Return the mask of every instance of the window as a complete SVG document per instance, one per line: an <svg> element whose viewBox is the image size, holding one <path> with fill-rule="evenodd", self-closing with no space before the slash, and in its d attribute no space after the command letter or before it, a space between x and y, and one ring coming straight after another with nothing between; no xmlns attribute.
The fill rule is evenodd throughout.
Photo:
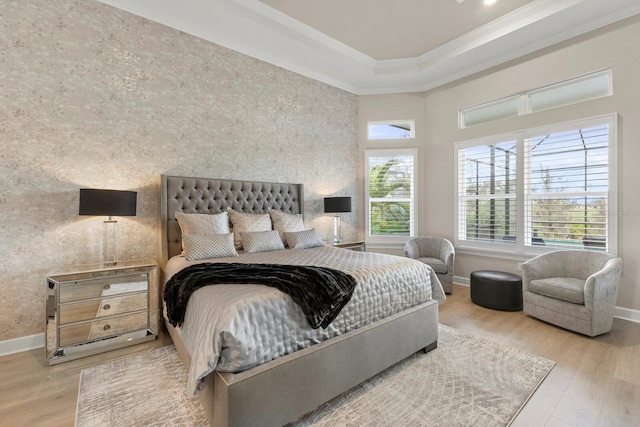
<svg viewBox="0 0 640 427"><path fill-rule="evenodd" d="M370 242L386 243L403 242L410 236L414 236L416 227L415 205L417 149L405 149L401 150L365 150L365 169L367 176L365 180L367 235Z"/></svg>
<svg viewBox="0 0 640 427"><path fill-rule="evenodd" d="M528 112L534 112L574 104L580 102L603 97L608 96L613 94L611 70L605 70L538 89L527 92Z"/></svg>
<svg viewBox="0 0 640 427"><path fill-rule="evenodd" d="M459 112L459 128L463 128L501 119L512 117L517 117L519 114L519 96L514 96L494 101L477 106L464 109Z"/></svg>
<svg viewBox="0 0 640 427"><path fill-rule="evenodd" d="M383 140L396 139L415 138L415 124L413 120L398 120L396 121L368 122L368 140Z"/></svg>
<svg viewBox="0 0 640 427"><path fill-rule="evenodd" d="M488 102L478 105L461 109L458 114L459 128L464 128L501 119L523 115L612 95L613 91L612 71L608 69L601 71L595 72L540 88L533 89L526 92L501 99Z"/></svg>
<svg viewBox="0 0 640 427"><path fill-rule="evenodd" d="M549 249L572 249L579 248L616 252L616 224L614 216L608 214L616 209L615 190L615 158L616 136L614 115L464 142L456 145L457 171L456 244L462 247L537 253Z"/></svg>

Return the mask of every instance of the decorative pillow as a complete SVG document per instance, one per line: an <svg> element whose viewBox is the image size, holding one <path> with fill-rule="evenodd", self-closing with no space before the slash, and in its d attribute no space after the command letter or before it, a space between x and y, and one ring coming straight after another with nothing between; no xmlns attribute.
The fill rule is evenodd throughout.
<svg viewBox="0 0 640 427"><path fill-rule="evenodd" d="M205 234L207 235L191 234L183 235L182 238L185 256L188 261L211 258L215 258L239 256L235 249L233 232L224 234Z"/></svg>
<svg viewBox="0 0 640 427"><path fill-rule="evenodd" d="M314 227L314 229L307 230L296 232L286 232L284 233L286 241L289 247L293 249L302 249L325 246L324 242L322 242Z"/></svg>
<svg viewBox="0 0 640 427"><path fill-rule="evenodd" d="M280 238L279 233L275 230L269 230L271 231L247 232L240 233L243 247L246 253L253 253L280 250L284 250L284 244Z"/></svg>
<svg viewBox="0 0 640 427"><path fill-rule="evenodd" d="M273 224L273 229L278 231L283 242L285 244L284 232L291 232L304 231L304 227L303 216L300 214L291 214L276 210L272 209L269 209L269 213L271 217Z"/></svg>
<svg viewBox="0 0 640 427"><path fill-rule="evenodd" d="M266 231L270 231L272 228L270 216L269 214L255 214L238 212L232 209L228 209L229 216L233 227L233 231L235 239L235 245L237 249L242 249L241 233L245 232Z"/></svg>

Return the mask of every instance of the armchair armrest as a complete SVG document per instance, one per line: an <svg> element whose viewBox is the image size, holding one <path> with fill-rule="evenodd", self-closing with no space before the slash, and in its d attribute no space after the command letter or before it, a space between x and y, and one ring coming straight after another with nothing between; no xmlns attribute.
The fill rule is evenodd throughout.
<svg viewBox="0 0 640 427"><path fill-rule="evenodd" d="M407 241L404 247L404 252L405 256L410 257L408 258L416 259L420 257L420 250L415 240L410 240L408 241Z"/></svg>
<svg viewBox="0 0 640 427"><path fill-rule="evenodd" d="M605 305L612 308L615 307L619 283L622 271L622 260L617 257L608 260L605 264L602 269L588 277L585 283L585 306L593 310L594 304Z"/></svg>
<svg viewBox="0 0 640 427"><path fill-rule="evenodd" d="M448 271L453 271L453 266L455 255L455 250L453 245L449 240L443 239L441 244L439 257L448 267Z"/></svg>

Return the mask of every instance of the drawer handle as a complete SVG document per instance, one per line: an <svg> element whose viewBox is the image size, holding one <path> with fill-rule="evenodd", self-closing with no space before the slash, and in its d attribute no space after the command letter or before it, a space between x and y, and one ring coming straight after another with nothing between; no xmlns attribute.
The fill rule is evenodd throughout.
<svg viewBox="0 0 640 427"><path fill-rule="evenodd" d="M110 288L110 284L106 284L103 286L103 290L109 290Z"/></svg>
<svg viewBox="0 0 640 427"><path fill-rule="evenodd" d="M111 328L110 325L109 326L108 324L104 326L103 329L105 331L107 331Z"/></svg>
<svg viewBox="0 0 640 427"><path fill-rule="evenodd" d="M106 304L103 306L103 310L109 310L110 308L110 304Z"/></svg>

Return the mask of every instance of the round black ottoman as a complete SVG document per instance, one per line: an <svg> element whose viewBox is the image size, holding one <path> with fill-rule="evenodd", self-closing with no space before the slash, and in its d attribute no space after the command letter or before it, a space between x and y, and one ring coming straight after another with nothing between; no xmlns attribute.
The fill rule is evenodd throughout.
<svg viewBox="0 0 640 427"><path fill-rule="evenodd" d="M470 291L471 299L475 304L492 309L506 311L519 311L523 309L522 278L517 275L505 272L485 270L473 271L470 276Z"/></svg>

